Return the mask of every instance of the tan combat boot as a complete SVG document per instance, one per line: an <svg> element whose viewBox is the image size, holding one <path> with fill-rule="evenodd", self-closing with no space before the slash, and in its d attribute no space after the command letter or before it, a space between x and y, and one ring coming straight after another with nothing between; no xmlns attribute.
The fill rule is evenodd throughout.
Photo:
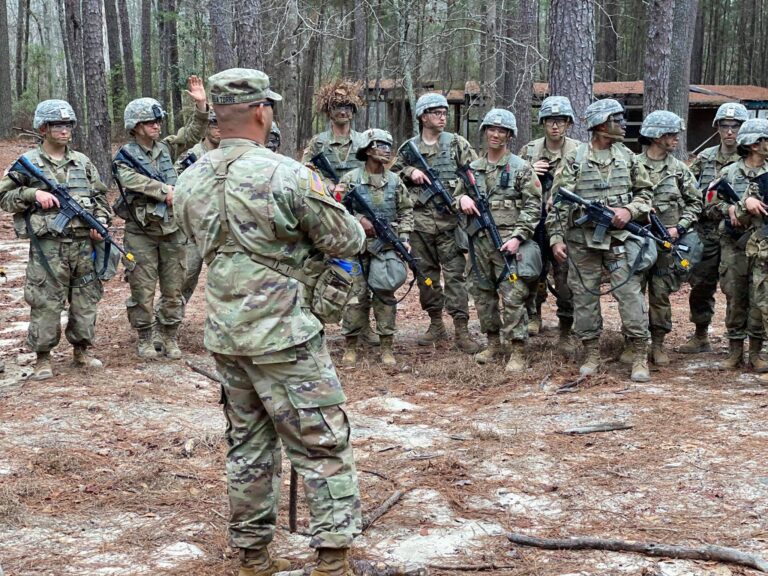
<svg viewBox="0 0 768 576"><path fill-rule="evenodd" d="M140 358L147 360L154 360L158 358L158 353L153 344L152 331L151 327L146 329L140 329L138 332L138 336L137 353Z"/></svg>
<svg viewBox="0 0 768 576"><path fill-rule="evenodd" d="M479 364L484 364L489 363L503 355L503 350L501 344L499 333L487 333L487 348L475 355L475 361Z"/></svg>
<svg viewBox="0 0 768 576"><path fill-rule="evenodd" d="M348 367L352 367L356 366L357 356L358 336L345 336L345 351L342 360L342 365Z"/></svg>
<svg viewBox="0 0 768 576"><path fill-rule="evenodd" d="M171 326L165 325L160 326L160 335L165 356L170 359L176 360L182 358L182 353L178 345L177 340L178 325L173 325Z"/></svg>
<svg viewBox="0 0 768 576"><path fill-rule="evenodd" d="M381 357L381 361L384 365L389 366L396 366L397 363L393 353L393 335L388 335L386 336L380 336L381 349L380 350Z"/></svg>
<svg viewBox="0 0 768 576"><path fill-rule="evenodd" d="M559 319L559 335L557 345L558 350L567 355L574 355L577 351L577 343L572 332L573 318L561 317Z"/></svg>
<svg viewBox="0 0 768 576"><path fill-rule="evenodd" d="M348 548L335 549L327 548L318 548L318 561L315 569L311 572L310 576L355 576L350 566L348 556Z"/></svg>
<svg viewBox="0 0 768 576"><path fill-rule="evenodd" d="M76 366L88 368L98 369L103 367L103 363L97 358L96 358L89 353L87 346L75 345L73 353L74 359L74 363Z"/></svg>
<svg viewBox="0 0 768 576"><path fill-rule="evenodd" d="M633 357L631 373L630 379L635 382L647 382L651 380L648 365L648 345L646 340L642 339L633 339L631 342L631 346L634 353Z"/></svg>
<svg viewBox="0 0 768 576"><path fill-rule="evenodd" d="M239 552L241 565L237 576L271 576L277 572L286 571L291 565L290 561L280 558L271 558L266 547L258 549L240 549Z"/></svg>
<svg viewBox="0 0 768 576"><path fill-rule="evenodd" d="M454 318L455 340L458 349L468 354L474 354L480 351L480 345L471 338L468 328L468 320L463 318Z"/></svg>
<svg viewBox="0 0 768 576"><path fill-rule="evenodd" d="M619 363L630 365L633 363L634 356L634 352L631 341L626 337L624 339L622 351L618 359Z"/></svg>
<svg viewBox="0 0 768 576"><path fill-rule="evenodd" d="M763 342L763 340L755 338L750 338L749 342L748 363L752 370L758 373L768 373L768 363L762 358L761 353Z"/></svg>
<svg viewBox="0 0 768 576"><path fill-rule="evenodd" d="M686 354L693 354L707 352L711 352L712 350L711 344L708 335L709 324L697 324L694 335L685 343L678 348L678 352Z"/></svg>
<svg viewBox="0 0 768 576"><path fill-rule="evenodd" d="M37 356L34 371L30 378L37 381L45 380L53 377L53 373L51 363L50 352L37 352Z"/></svg>
<svg viewBox="0 0 768 576"><path fill-rule="evenodd" d="M726 369L735 369L743 366L743 360L744 344L743 340L729 340L729 350L728 355L725 360L721 364L721 366Z"/></svg>
<svg viewBox="0 0 768 576"><path fill-rule="evenodd" d="M541 329L541 317L539 313L537 313L529 316L527 328L528 334L530 336L536 336L540 333Z"/></svg>
<svg viewBox="0 0 768 576"><path fill-rule="evenodd" d="M430 325L426 332L417 339L417 344L421 346L429 346L434 344L439 341L448 339L448 334L443 321L441 312L430 313Z"/></svg>
<svg viewBox="0 0 768 576"><path fill-rule="evenodd" d="M511 342L511 355L505 367L505 372L510 373L518 373L525 370L527 366L525 355L525 341L516 340Z"/></svg>
<svg viewBox="0 0 768 576"><path fill-rule="evenodd" d="M659 330L652 331L651 351L650 355L652 363L658 366L670 366L670 358L664 347L665 333Z"/></svg>
<svg viewBox="0 0 768 576"><path fill-rule="evenodd" d="M599 338L592 339L583 341L583 345L585 350L585 359L579 370L580 376L590 376L596 373L600 365Z"/></svg>
<svg viewBox="0 0 768 576"><path fill-rule="evenodd" d="M374 331L373 331L369 323L366 322L359 335L359 342L364 343L370 346L377 347L381 345L380 336Z"/></svg>

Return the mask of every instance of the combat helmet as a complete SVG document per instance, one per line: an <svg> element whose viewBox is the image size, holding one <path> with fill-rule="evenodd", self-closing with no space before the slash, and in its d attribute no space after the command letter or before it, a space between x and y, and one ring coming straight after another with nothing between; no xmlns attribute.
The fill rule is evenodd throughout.
<svg viewBox="0 0 768 576"><path fill-rule="evenodd" d="M516 119L513 113L507 109L493 108L485 116L480 126L480 130L482 131L489 126L494 126L504 128L510 131L513 137L517 135L517 130Z"/></svg>
<svg viewBox="0 0 768 576"><path fill-rule="evenodd" d="M72 122L76 125L77 121L75 113L71 105L67 101L56 99L51 99L40 102L37 106L35 110L33 122L33 128L37 130L49 122L64 122L68 121Z"/></svg>
<svg viewBox="0 0 768 576"><path fill-rule="evenodd" d="M567 97L561 96L549 96L543 100L538 115L538 122L542 123L545 118L559 116L568 117L573 122L575 122L575 115L570 101Z"/></svg>
<svg viewBox="0 0 768 576"><path fill-rule="evenodd" d="M616 99L601 99L589 105L585 111L585 118L587 125L587 129L590 130L606 122L611 115L625 112L623 107Z"/></svg>
<svg viewBox="0 0 768 576"><path fill-rule="evenodd" d="M717 127L718 122L721 120L734 120L740 122L744 122L749 119L749 115L745 106L739 103L731 102L720 105L718 109L712 124L713 127Z"/></svg>
<svg viewBox="0 0 768 576"><path fill-rule="evenodd" d="M749 146L757 142L761 139L768 139L768 119L755 118L746 120L739 129L736 139L738 145L741 153L741 148Z"/></svg>
<svg viewBox="0 0 768 576"><path fill-rule="evenodd" d="M366 160L367 156L364 152L375 142L384 142L392 146L394 141L392 135L386 130L373 128L365 131L362 136L363 136L361 145L356 152L355 156L357 160L364 161Z"/></svg>
<svg viewBox="0 0 768 576"><path fill-rule="evenodd" d="M315 95L317 111L326 115L330 114L331 109L337 106L352 105L355 114L360 107L365 105L364 100L360 98L359 94L363 89L363 82L357 82L347 79L336 79L318 88Z"/></svg>
<svg viewBox="0 0 768 576"><path fill-rule="evenodd" d="M640 135L649 140L662 137L664 134L677 133L681 132L685 130L685 123L681 117L669 111L661 110L657 110L649 114L644 120L640 129Z"/></svg>
<svg viewBox="0 0 768 576"><path fill-rule="evenodd" d="M137 124L154 120L162 121L167 115L158 101L152 98L145 97L133 100L126 107L124 113L124 127L129 132L134 129Z"/></svg>
<svg viewBox="0 0 768 576"><path fill-rule="evenodd" d="M448 108L448 103L446 98L442 94L436 93L428 93L423 95L416 101L415 112L417 118L420 118L423 113L430 109L439 108Z"/></svg>
<svg viewBox="0 0 768 576"><path fill-rule="evenodd" d="M279 128L276 122L272 121L271 127L270 130L270 134L274 134L275 135L279 138L281 138L281 133Z"/></svg>

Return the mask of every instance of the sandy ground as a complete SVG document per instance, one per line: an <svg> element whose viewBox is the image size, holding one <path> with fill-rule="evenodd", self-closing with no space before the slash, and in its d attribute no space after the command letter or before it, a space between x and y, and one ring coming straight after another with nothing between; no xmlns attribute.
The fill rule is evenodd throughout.
<svg viewBox="0 0 768 576"><path fill-rule="evenodd" d="M431 564L430 574L466 574L449 566L482 567L488 575L705 575L758 574L752 570L710 562L665 560L624 553L547 551L510 545L505 532L556 537L580 535L692 545L718 544L768 556L768 466L768 390L751 375L721 370L724 298L720 295L713 333L718 353L693 357L673 354L673 367L653 372L651 384L630 383L627 368L609 360L603 372L561 395L556 390L578 376L578 361L558 355L556 321L550 301L545 306L545 331L529 343L531 367L520 375L505 376L500 365L481 367L446 343L431 349L416 347L415 338L428 324L413 291L399 307L396 351L400 364L395 370L382 367L375 349L367 350L357 369L339 369L347 394L365 512L374 509L399 488L406 496L356 541L355 557ZM203 292L193 296L180 336L184 361L139 362L134 356L136 336L128 327L124 307L128 288L119 276L107 284L97 327L99 354L107 366L99 372L83 373L71 367L71 346L64 340L54 352L55 379L42 382L24 380L35 357L24 347L29 312L22 295L28 243L14 239L9 215L0 217L0 261L9 276L0 286L0 353L7 366L0 382L0 566L6 575L233 574L237 558L227 543L223 428L218 385L189 369L185 360L212 370L214 365L202 346ZM306 536L287 532L287 463L275 551L291 559L297 569L311 558ZM617 356L621 345L615 301L605 296L604 356ZM675 329L669 343L679 346L688 334L687 288L675 296ZM631 429L579 436L561 433L577 425L622 421ZM0 143L0 162L4 167L25 147L22 143ZM340 359L343 340L332 326L327 337L334 357ZM307 530L307 508L299 504L299 531ZM479 336L474 314L471 329Z"/></svg>

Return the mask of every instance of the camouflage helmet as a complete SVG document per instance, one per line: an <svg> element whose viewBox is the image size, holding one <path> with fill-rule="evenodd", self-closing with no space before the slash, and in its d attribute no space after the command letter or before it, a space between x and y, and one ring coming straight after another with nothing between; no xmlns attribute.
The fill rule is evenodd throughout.
<svg viewBox="0 0 768 576"><path fill-rule="evenodd" d="M217 121L217 117L212 105L211 107L209 104L208 117L208 122L211 123L216 123Z"/></svg>
<svg viewBox="0 0 768 576"><path fill-rule="evenodd" d="M746 120L740 127L736 138L738 146L749 146L761 139L768 139L768 119L756 118Z"/></svg>
<svg viewBox="0 0 768 576"><path fill-rule="evenodd" d="M719 106L712 124L713 127L717 127L718 122L721 120L734 120L740 122L744 122L748 120L749 116L748 112L745 106L740 103L730 102Z"/></svg>
<svg viewBox="0 0 768 576"><path fill-rule="evenodd" d="M585 111L585 117L587 124L587 128L590 130L606 122L611 115L624 112L624 108L617 100L611 99L602 99L594 102L587 107Z"/></svg>
<svg viewBox="0 0 768 576"><path fill-rule="evenodd" d="M510 131L513 137L517 135L517 128L515 116L511 111L505 109L495 108L489 111L485 116L480 126L481 131L490 126L494 126L504 128Z"/></svg>
<svg viewBox="0 0 768 576"><path fill-rule="evenodd" d="M640 131L641 136L651 139L659 138L666 134L683 132L685 129L685 124L682 118L671 112L662 110L658 110L649 114L644 120L641 126Z"/></svg>
<svg viewBox="0 0 768 576"><path fill-rule="evenodd" d="M133 130L138 123L156 120L161 120L165 118L166 114L161 105L156 99L146 97L133 100L126 107L124 113L124 126L127 131Z"/></svg>
<svg viewBox="0 0 768 576"><path fill-rule="evenodd" d="M70 121L76 124L77 122L75 112L69 103L63 100L55 99L40 101L35 110L33 124L33 129L38 129L50 122L61 122Z"/></svg>
<svg viewBox="0 0 768 576"><path fill-rule="evenodd" d="M559 96L549 96L543 100L538 115L538 122L542 123L545 118L559 116L568 117L573 123L575 120L575 115L570 101L567 97Z"/></svg>
<svg viewBox="0 0 768 576"><path fill-rule="evenodd" d="M424 112L430 109L439 108L448 108L448 103L446 98L442 94L436 93L428 93L423 95L417 100L415 109L416 117L420 118Z"/></svg>
<svg viewBox="0 0 768 576"><path fill-rule="evenodd" d="M365 161L367 157L366 150L375 142L383 142L392 146L394 141L392 136L388 131L381 129L370 129L363 132L361 145L356 152L355 156L357 160Z"/></svg>
<svg viewBox="0 0 768 576"><path fill-rule="evenodd" d="M271 126L270 130L270 134L273 134L280 138L281 138L281 133L279 128L276 122L274 121L273 120Z"/></svg>

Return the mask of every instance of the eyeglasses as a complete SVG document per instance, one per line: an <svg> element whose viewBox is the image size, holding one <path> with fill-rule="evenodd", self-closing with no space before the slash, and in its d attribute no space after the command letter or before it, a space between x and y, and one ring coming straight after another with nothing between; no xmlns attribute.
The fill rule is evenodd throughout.
<svg viewBox="0 0 768 576"><path fill-rule="evenodd" d="M620 124L625 122L625 119L624 114L620 113L618 114L614 114L610 116L609 116L608 120L612 122L618 123Z"/></svg>
<svg viewBox="0 0 768 576"><path fill-rule="evenodd" d="M340 104L338 105L333 105L332 108L335 111L341 111L345 112L352 113L354 112L354 108L352 105L348 104Z"/></svg>
<svg viewBox="0 0 768 576"><path fill-rule="evenodd" d="M725 123L720 122L718 125L718 129L722 130L725 132L737 132L742 124L734 122Z"/></svg>
<svg viewBox="0 0 768 576"><path fill-rule="evenodd" d="M138 123L144 126L150 126L155 125L160 126L162 121L158 119L154 119L152 120L145 121Z"/></svg>
<svg viewBox="0 0 768 576"><path fill-rule="evenodd" d="M249 104L249 108L258 107L274 107L274 102L271 100L267 100L263 101L253 102Z"/></svg>
<svg viewBox="0 0 768 576"><path fill-rule="evenodd" d="M67 131L72 131L74 128L74 124L70 122L64 123L48 123L48 126L51 131L56 131L60 132Z"/></svg>
<svg viewBox="0 0 768 576"><path fill-rule="evenodd" d="M389 143L383 142L374 142L371 147L377 150L379 150L385 152L391 152L392 148L392 147Z"/></svg>
<svg viewBox="0 0 768 576"><path fill-rule="evenodd" d="M447 110L444 110L438 109L436 110L428 110L427 113L428 114L436 118L447 118L448 114Z"/></svg>
<svg viewBox="0 0 768 576"><path fill-rule="evenodd" d="M569 119L564 117L551 117L544 120L545 125L549 127L558 126L564 126L568 124Z"/></svg>

